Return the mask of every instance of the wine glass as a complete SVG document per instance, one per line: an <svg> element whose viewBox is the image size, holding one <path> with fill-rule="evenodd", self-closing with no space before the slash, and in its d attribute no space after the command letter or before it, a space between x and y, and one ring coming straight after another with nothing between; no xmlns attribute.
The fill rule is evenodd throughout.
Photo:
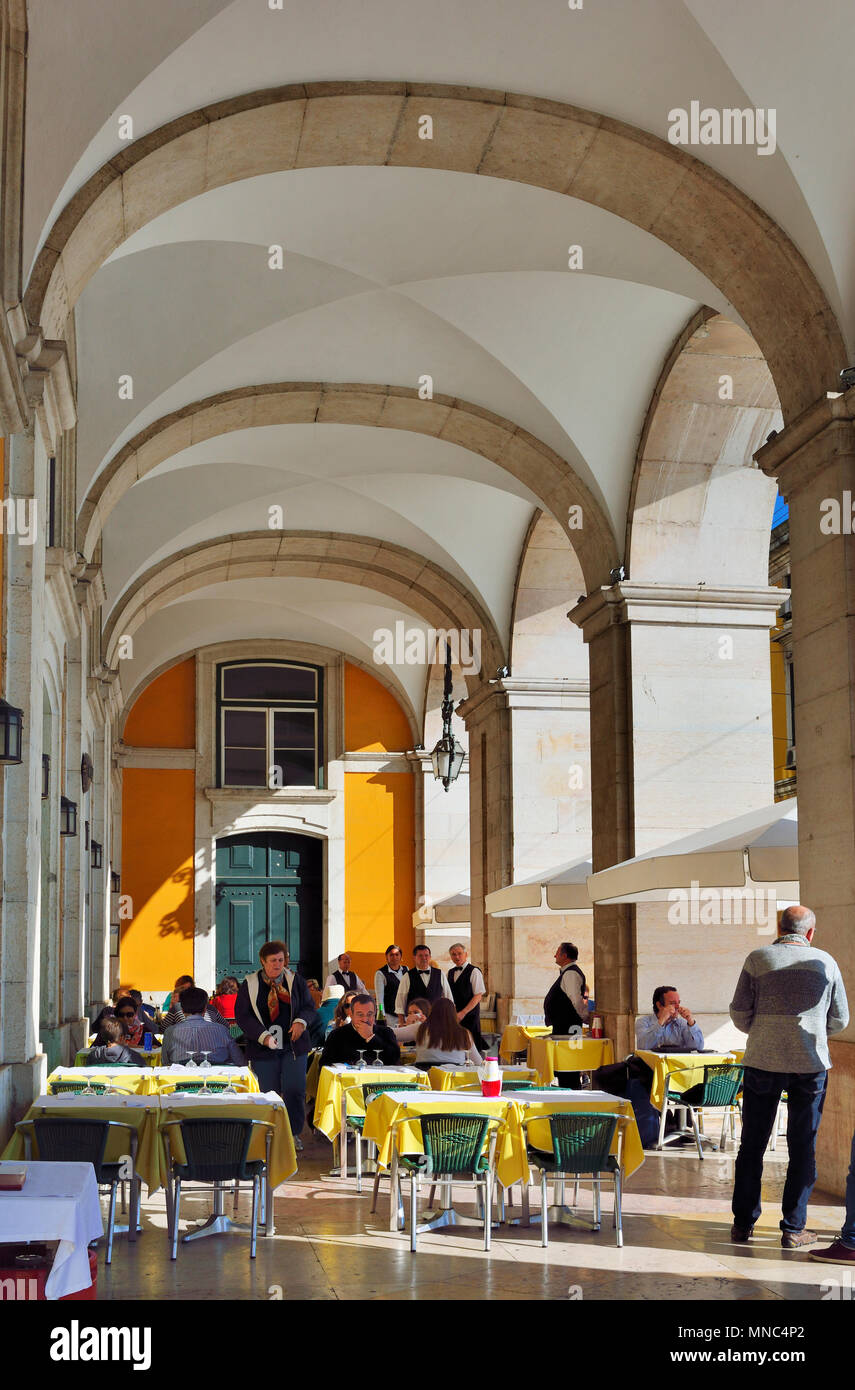
<svg viewBox="0 0 855 1390"><path fill-rule="evenodd" d="M184 1064L187 1069L198 1069L198 1063L194 1060L197 1053L190 1053Z"/></svg>
<svg viewBox="0 0 855 1390"><path fill-rule="evenodd" d="M201 1055L203 1059L201 1063L201 1069L211 1069L212 1065L209 1060L210 1054L210 1050L202 1050L199 1055Z"/></svg>
<svg viewBox="0 0 855 1390"><path fill-rule="evenodd" d="M365 1058L365 1048L357 1049L359 1059L357 1065L358 1070L365 1069L366 1065Z"/></svg>

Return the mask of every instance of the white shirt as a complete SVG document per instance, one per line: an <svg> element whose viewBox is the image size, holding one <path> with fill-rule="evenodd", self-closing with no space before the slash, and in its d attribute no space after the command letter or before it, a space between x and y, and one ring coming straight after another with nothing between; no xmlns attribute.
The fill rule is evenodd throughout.
<svg viewBox="0 0 855 1390"><path fill-rule="evenodd" d="M379 968L374 977L374 989L377 1006L378 1018L384 1011L384 1007L383 1003L385 995L386 977ZM389 967L391 976L396 977L400 983L406 972L405 966L401 965L397 970L393 970Z"/></svg>
<svg viewBox="0 0 855 1390"><path fill-rule="evenodd" d="M364 983L356 973L351 971L347 973L356 975L356 982L354 987L360 993L369 993ZM341 983L335 978L335 974L331 973L325 980L325 988L338 985Z"/></svg>
<svg viewBox="0 0 855 1390"><path fill-rule="evenodd" d="M577 970L564 966L561 978L561 989L570 1000L577 1013L583 1021L587 1019L588 1013L587 1001L583 998L581 977Z"/></svg>
<svg viewBox="0 0 855 1390"><path fill-rule="evenodd" d="M410 980L409 973L406 973L403 978L399 987L395 1007L397 1014L406 1016L406 1007L409 994ZM439 970L443 996L453 1001L453 997L448 980L444 972ZM418 972L424 984L426 993L430 978L430 970Z"/></svg>
<svg viewBox="0 0 855 1390"><path fill-rule="evenodd" d="M479 968L473 966L469 982L474 995L487 993L483 975ZM458 976L461 971L466 969L470 962L466 961L462 967L453 967L449 974L449 978L453 977L453 981L456 982Z"/></svg>
<svg viewBox="0 0 855 1390"><path fill-rule="evenodd" d="M417 1047L415 1057L416 1063L435 1065L451 1065L464 1066L468 1063L479 1066L483 1064L483 1060L474 1045L466 1051L462 1050L446 1051L425 1046Z"/></svg>

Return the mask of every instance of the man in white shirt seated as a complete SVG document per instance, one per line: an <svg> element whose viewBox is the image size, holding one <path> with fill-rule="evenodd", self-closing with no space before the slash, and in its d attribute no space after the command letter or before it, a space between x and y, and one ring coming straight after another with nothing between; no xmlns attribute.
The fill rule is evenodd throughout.
<svg viewBox="0 0 855 1390"><path fill-rule="evenodd" d="M676 1052L702 1050L704 1046L703 1034L690 1010L681 1004L678 991L672 986L659 986L653 994L653 1014L639 1018L635 1025L637 1049L643 1051L666 1049Z"/></svg>
<svg viewBox="0 0 855 1390"><path fill-rule="evenodd" d="M351 970L351 956L346 952L339 955L337 959L338 968L326 977L325 988L334 985L341 985L345 991L355 990L361 993L368 993L367 987L355 971Z"/></svg>

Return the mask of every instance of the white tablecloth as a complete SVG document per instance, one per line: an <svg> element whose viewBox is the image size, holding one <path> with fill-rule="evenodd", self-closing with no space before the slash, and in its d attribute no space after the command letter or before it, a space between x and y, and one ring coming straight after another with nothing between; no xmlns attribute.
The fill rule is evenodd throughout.
<svg viewBox="0 0 855 1390"><path fill-rule="evenodd" d="M98 1190L92 1165L85 1163L2 1162L0 1168L26 1168L27 1176L23 1189L18 1192L0 1192L0 1242L59 1242L54 1263L46 1282L46 1299L53 1300L89 1287L91 1282L88 1253L88 1244L104 1235Z"/></svg>
<svg viewBox="0 0 855 1390"><path fill-rule="evenodd" d="M203 1109L207 1106L222 1106L225 1101L229 1105L251 1105L268 1107L272 1106L284 1108L284 1101L278 1093L239 1093L232 1095L225 1095L221 1093L208 1095L192 1094L184 1095L179 1093L160 1096L156 1098L163 1112L173 1106L183 1112L196 1108ZM149 1097L149 1103L153 1098Z"/></svg>

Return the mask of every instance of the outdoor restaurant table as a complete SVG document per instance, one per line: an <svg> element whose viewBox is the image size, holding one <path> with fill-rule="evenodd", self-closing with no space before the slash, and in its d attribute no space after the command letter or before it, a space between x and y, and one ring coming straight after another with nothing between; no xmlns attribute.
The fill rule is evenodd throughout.
<svg viewBox="0 0 855 1390"><path fill-rule="evenodd" d="M594 1039L589 1037L558 1039L549 1036L530 1039L528 1047L528 1065L536 1071L540 1083L545 1086L550 1085L557 1071L591 1071L614 1062L614 1049L611 1039Z"/></svg>
<svg viewBox="0 0 855 1390"><path fill-rule="evenodd" d="M361 1086L377 1082L397 1081L403 1083L417 1082L428 1090L429 1086L427 1074L413 1067L393 1066L367 1067L363 1069L342 1064L322 1067L318 1084L314 1116L314 1127L322 1132L332 1142L342 1128L342 1096L347 1095L345 1115L363 1116L365 1112L361 1092ZM346 1094L358 1087L352 1095Z"/></svg>
<svg viewBox="0 0 855 1390"><path fill-rule="evenodd" d="M555 1088L544 1088L538 1091L507 1093L494 1099L471 1094L389 1092L374 1098L366 1112L364 1137L378 1145L378 1163L388 1168L398 1153L421 1153L423 1149L419 1124L402 1124L398 1129L397 1150L393 1153L391 1126L406 1114L416 1119L425 1114L445 1112L449 1109L498 1118L502 1123L498 1134L496 1153L498 1179L505 1189L518 1182L527 1183L529 1175L523 1119L535 1113L545 1115L575 1110L591 1110L624 1115L629 1119L624 1140L624 1170L627 1178L643 1163L643 1151L630 1102L603 1092L571 1092ZM395 1228L397 1201L394 1190L390 1196L390 1228ZM544 1125L543 1149L551 1149L548 1125ZM391 1187L396 1187L397 1171Z"/></svg>
<svg viewBox="0 0 855 1390"><path fill-rule="evenodd" d="M480 1081L479 1068L474 1065L456 1066L444 1064L445 1065L431 1067L428 1073L431 1089L438 1091L448 1091L470 1086L478 1086ZM533 1081L537 1078L530 1068L519 1066L500 1067L503 1084L507 1087L515 1081Z"/></svg>
<svg viewBox="0 0 855 1390"><path fill-rule="evenodd" d="M524 1025L507 1025L502 1034L499 1052L500 1058L509 1062L517 1053L526 1051L531 1040L535 1038L547 1036L553 1031L550 1026Z"/></svg>
<svg viewBox="0 0 855 1390"><path fill-rule="evenodd" d="M221 1082L239 1083L252 1093L259 1094L259 1086L257 1078L250 1067L227 1064L221 1065L214 1064L209 1068L198 1067L190 1068L178 1062L167 1066L153 1067L145 1074L150 1080L150 1094L166 1094L186 1083Z"/></svg>
<svg viewBox="0 0 855 1390"><path fill-rule="evenodd" d="M284 1101L276 1092L260 1093L256 1092L232 1095L162 1095L157 1098L160 1145L159 1149L160 1181L164 1181L167 1173L163 1127L170 1120L186 1118L224 1119L255 1119L273 1124L268 1183L271 1190L292 1176L297 1170L296 1150ZM250 1161L264 1158L266 1151L266 1130L257 1126L253 1132L247 1157ZM184 1148L178 1130L170 1129L169 1140L173 1159L180 1163L185 1162Z"/></svg>
<svg viewBox="0 0 855 1390"><path fill-rule="evenodd" d="M650 1094L651 1104L661 1111L664 1098L664 1085L666 1073L680 1070L683 1074L669 1076L668 1090L680 1094L703 1081L703 1070L704 1066L734 1063L734 1052L720 1053L684 1053L676 1052L665 1054L648 1051L636 1051L634 1055L644 1061L653 1070L653 1080Z"/></svg>
<svg viewBox="0 0 855 1390"><path fill-rule="evenodd" d="M48 1094L54 1094L54 1083L65 1081L81 1082L92 1081L116 1088L128 1094L143 1095L153 1093L156 1088L151 1083L151 1073L149 1068L108 1066L77 1067L68 1067L61 1066L54 1069L47 1078L46 1086Z"/></svg>
<svg viewBox="0 0 855 1390"><path fill-rule="evenodd" d="M152 1192L160 1183L160 1164L158 1155L157 1134L159 1103L157 1097L141 1095L113 1096L59 1094L38 1096L24 1116L25 1121L38 1117L42 1110L65 1117L114 1121L132 1126L137 1136L136 1174ZM104 1161L118 1162L127 1155L129 1139L125 1130L109 1130ZM25 1151L23 1136L17 1131L10 1139L1 1157L5 1159L23 1158ZM38 1149L34 1138L32 1151Z"/></svg>
<svg viewBox="0 0 855 1390"><path fill-rule="evenodd" d="M161 1047L158 1046L149 1050L146 1050L139 1046L132 1049L147 1061L149 1066L156 1066L160 1064L161 1056ZM74 1062L74 1067L85 1067L92 1047L79 1050L76 1054Z"/></svg>
<svg viewBox="0 0 855 1390"><path fill-rule="evenodd" d="M21 1191L0 1191L0 1239L3 1243L58 1242L55 1258L45 1284L45 1299L54 1300L90 1287L91 1279L88 1245L103 1236L103 1224L98 1189L92 1164L78 1162L66 1163L17 1162L0 1166L26 1169L26 1181Z"/></svg>

